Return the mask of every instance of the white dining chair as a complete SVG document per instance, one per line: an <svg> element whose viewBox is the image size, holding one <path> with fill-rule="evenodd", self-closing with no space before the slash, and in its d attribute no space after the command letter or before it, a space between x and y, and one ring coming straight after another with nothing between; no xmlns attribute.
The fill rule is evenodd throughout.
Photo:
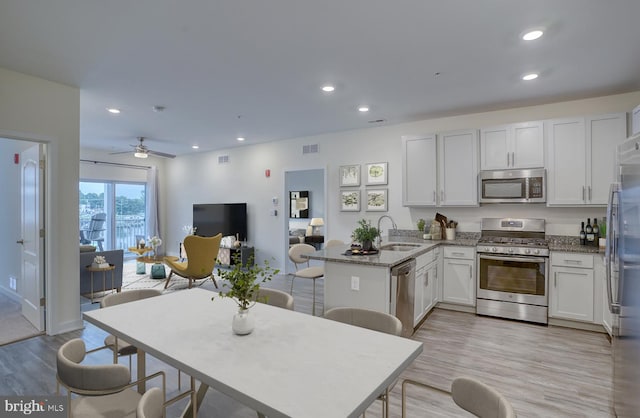
<svg viewBox="0 0 640 418"><path fill-rule="evenodd" d="M67 393L67 403L69 410L69 416L78 417L115 417L134 416L141 396L133 387L144 381L158 377L162 378L161 394L166 392L165 374L161 371L133 382L128 368L120 364L81 364L88 353L83 339L76 338L68 341L60 347L57 353L56 364L57 368L56 379L57 383L56 394L59 395L61 386L65 388ZM71 393L79 395L72 398Z"/></svg>
<svg viewBox="0 0 640 418"><path fill-rule="evenodd" d="M299 244L295 244L291 246L288 252L290 260L293 262L296 270L292 275L290 294L292 296L294 280L297 277L314 280L313 281L312 315L315 315L316 286L315 285L316 279L324 277L324 268L320 266L310 266L309 260L301 255L311 253L316 251L315 247L308 244ZM308 267L301 268L298 266L303 266L305 265Z"/></svg>
<svg viewBox="0 0 640 418"><path fill-rule="evenodd" d="M293 296L282 291L276 289L264 288L260 288L256 296L256 301L262 303L290 310L294 310L294 300Z"/></svg>
<svg viewBox="0 0 640 418"><path fill-rule="evenodd" d="M356 326L397 336L400 336L402 332L402 322L395 316L382 312L359 308L345 307L336 307L325 312L324 317L328 319ZM377 399L382 402L382 417L389 418L389 393L398 381L394 381Z"/></svg>
<svg viewBox="0 0 640 418"><path fill-rule="evenodd" d="M516 418L516 413L511 404L506 398L495 389L476 379L469 377L457 377L452 383L450 392L425 383L409 379L405 379L402 384L402 418L406 418L406 389L408 385L412 385L444 393L449 394L458 406L467 411L480 418Z"/></svg>

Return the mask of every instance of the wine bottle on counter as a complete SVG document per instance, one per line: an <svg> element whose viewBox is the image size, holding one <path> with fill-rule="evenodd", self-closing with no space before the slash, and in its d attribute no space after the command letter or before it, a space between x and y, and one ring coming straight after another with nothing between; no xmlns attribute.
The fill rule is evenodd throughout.
<svg viewBox="0 0 640 418"><path fill-rule="evenodd" d="M586 244L589 245L593 245L594 237L593 229L591 224L591 220L592 219L588 218L587 223L585 230L586 234Z"/></svg>
<svg viewBox="0 0 640 418"><path fill-rule="evenodd" d="M597 223L597 218L594 218L593 230L594 236L593 244L594 246L598 246L599 241L600 231L599 227Z"/></svg>
<svg viewBox="0 0 640 418"><path fill-rule="evenodd" d="M583 222L581 222L580 239L580 243L581 245L585 245L586 244L586 240L585 223Z"/></svg>

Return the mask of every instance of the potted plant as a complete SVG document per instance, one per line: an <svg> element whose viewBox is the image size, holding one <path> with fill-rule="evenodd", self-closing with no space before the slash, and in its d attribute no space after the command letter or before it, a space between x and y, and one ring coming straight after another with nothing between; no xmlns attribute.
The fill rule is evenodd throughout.
<svg viewBox="0 0 640 418"><path fill-rule="evenodd" d="M261 284L271 280L273 276L279 273L279 269L274 269L270 267L268 260L265 260L263 265L254 264L254 259L251 255L247 261L246 265L243 265L240 252L233 253L233 267L228 270L218 268L217 273L223 281L221 291L218 296L232 298L238 306L239 310L234 316L232 324L232 328L235 333L241 335L251 334L254 324L253 316L249 315L249 310L256 302L257 297Z"/></svg>
<svg viewBox="0 0 640 418"><path fill-rule="evenodd" d="M426 222L424 219L420 218L417 222L417 227L420 232L425 232L425 228Z"/></svg>
<svg viewBox="0 0 640 418"><path fill-rule="evenodd" d="M357 242L361 244L364 251L374 250L373 242L376 238L380 236L380 232L377 228L372 226L369 220L362 219L358 221L358 226L352 233L352 239Z"/></svg>

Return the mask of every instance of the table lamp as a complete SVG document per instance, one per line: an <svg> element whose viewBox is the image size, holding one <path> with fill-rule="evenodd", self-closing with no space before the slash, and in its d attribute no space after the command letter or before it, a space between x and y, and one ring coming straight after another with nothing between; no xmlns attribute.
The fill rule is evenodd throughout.
<svg viewBox="0 0 640 418"><path fill-rule="evenodd" d="M316 227L319 227L324 225L324 223L323 218L312 218L310 222L310 226L312 227L312 235L316 235L317 229L316 231Z"/></svg>

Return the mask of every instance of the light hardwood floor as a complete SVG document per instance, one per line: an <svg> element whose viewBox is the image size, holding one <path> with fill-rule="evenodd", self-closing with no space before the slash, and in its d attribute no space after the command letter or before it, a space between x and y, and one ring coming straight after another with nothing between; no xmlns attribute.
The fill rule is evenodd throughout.
<svg viewBox="0 0 640 418"><path fill-rule="evenodd" d="M424 342L424 351L402 376L429 383L442 388L448 388L455 377L462 375L474 376L495 387L511 401L519 417L611 417L611 347L606 335L558 327L549 327L444 310L436 308L412 338ZM0 347L0 395L35 395L55 393L55 352L63 342L76 337L84 338L90 348L101 345L106 333L88 324L85 329L53 337L42 336ZM449 417L470 416L459 409L448 396L415 388L409 388L408 413L409 417ZM255 412L214 390L208 390L199 416L232 418L255 417ZM295 310L311 313L311 280L296 279L294 286ZM177 372L159 361L148 357L147 371L167 370L168 391L175 392L177 388ZM391 417L400 417L400 382L391 393ZM291 282L289 277L278 276L267 286L288 291ZM110 362L110 353L105 350L91 355L90 361L94 363ZM375 402L367 412L367 417L380 417L380 402ZM317 309L322 310L322 281L317 281ZM182 403L169 409L167 417L178 416ZM183 385L188 382L183 373Z"/></svg>

